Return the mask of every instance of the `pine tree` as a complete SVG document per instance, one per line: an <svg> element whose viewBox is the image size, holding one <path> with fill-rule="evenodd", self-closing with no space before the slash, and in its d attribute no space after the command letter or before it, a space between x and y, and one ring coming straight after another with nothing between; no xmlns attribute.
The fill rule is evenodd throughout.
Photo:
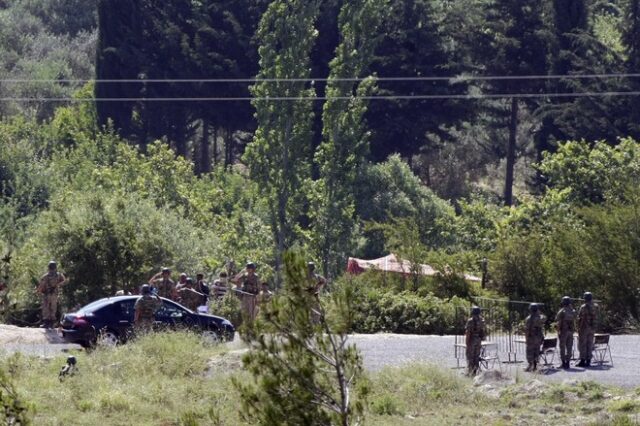
<svg viewBox="0 0 640 426"><path fill-rule="evenodd" d="M588 29L589 11L585 0L553 0L553 42L550 69L551 74L558 75L567 75L577 72L580 66L581 58L585 58L586 51L583 47L581 41L588 36ZM542 153L554 149L553 140L559 140L568 137L560 128L558 120L564 110L571 109L571 100L552 98L546 105L542 104L537 114L541 117L541 127L534 138L539 161L542 159ZM552 93L569 93L573 91L579 91L579 81L565 80L549 80L546 88Z"/></svg>
<svg viewBox="0 0 640 426"><path fill-rule="evenodd" d="M354 244L353 237L356 226L354 215L355 211L355 183L368 153L368 133L364 121L368 101L358 97L370 95L374 88L374 80L368 79L359 82L345 79L364 77L371 64L378 38L376 31L387 12L386 0L357 0L344 3L339 18L339 25L342 39L336 50L336 56L331 62L329 79L326 90L327 100L324 105L322 118L324 139L316 154L316 161L319 166L320 178L315 184L315 198L312 204L311 216L314 221L313 231L315 244L322 263L324 274L330 276L336 274L343 265Z"/></svg>
<svg viewBox="0 0 640 426"><path fill-rule="evenodd" d="M637 73L640 68L640 0L629 0L627 4L625 24L623 35L623 40L626 50L627 59L625 65L626 71L630 73ZM640 97L634 96L629 98L630 125L629 123L630 133L636 140L640 140ZM640 90L640 79L632 79L631 85L631 89L636 91Z"/></svg>
<svg viewBox="0 0 640 426"><path fill-rule="evenodd" d="M259 184L261 192L268 204L270 225L273 233L275 245L274 250L276 278L280 283L282 255L297 239L297 219L302 215L305 198L304 186L308 184L310 172L314 90L308 82L294 79L309 79L309 55L317 35L314 25L320 2L305 0L276 0L270 4L261 20L258 31L260 63L259 82L252 87L258 127L253 140L248 146L244 157L249 166L251 175ZM268 98L302 98L294 100L275 101ZM285 81L268 79L290 79Z"/></svg>
<svg viewBox="0 0 640 426"><path fill-rule="evenodd" d="M445 77L460 74L465 66L457 61L456 53L446 47L447 39L443 31L442 14L437 10L438 2L430 0L399 0L390 2L390 9L383 25L383 36L376 49L372 71L381 77ZM433 145L438 138L449 138L446 128L458 124L471 115L472 102L449 99L388 99L372 101L366 115L372 133L370 145L372 160L383 161L391 154L398 153L409 161L426 146ZM379 80L378 93L385 96L438 95L449 95L466 94L467 84L450 84L446 81L388 81Z"/></svg>
<svg viewBox="0 0 640 426"><path fill-rule="evenodd" d="M303 425L339 425L344 426L361 424L367 391L366 387L358 386L362 373L362 359L355 346L348 344L348 334L352 326L353 300L353 286L341 287L332 292L330 298L319 299L311 290L316 283L310 281L304 259L299 253L287 252L285 256L285 284L282 291L269 303L262 306L260 318L248 335L259 337L250 340L250 351L243 359L243 364L254 380L233 382L239 390L244 408L241 415L251 424L296 426ZM327 315L330 305L332 316Z"/></svg>
<svg viewBox="0 0 640 426"><path fill-rule="evenodd" d="M545 75L548 69L546 58L548 49L543 18L543 3L538 0L495 0L487 9L487 27L485 43L488 49L480 52L484 57L482 61L488 75L506 76ZM513 205L513 195L514 168L517 155L517 137L520 102L515 96L509 101L507 108L509 112L508 139L506 154L506 167L504 193L504 204ZM489 82L489 90L498 93L527 93L542 92L545 86L537 80L494 80ZM536 105L528 105L533 110Z"/></svg>
<svg viewBox="0 0 640 426"><path fill-rule="evenodd" d="M104 82L99 80L135 79L139 77L141 26L140 0L100 0L98 4L98 39L96 63L96 74L95 97L99 99L104 98L135 98L139 96L139 85L123 82ZM99 127L107 126L110 120L121 136L130 137L133 132L132 118L134 103L129 101L118 102L112 101L97 101L96 108Z"/></svg>

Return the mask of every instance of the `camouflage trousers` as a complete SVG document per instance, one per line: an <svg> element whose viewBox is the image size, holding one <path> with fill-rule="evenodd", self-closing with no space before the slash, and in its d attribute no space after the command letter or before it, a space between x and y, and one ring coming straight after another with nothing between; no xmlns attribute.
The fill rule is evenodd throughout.
<svg viewBox="0 0 640 426"><path fill-rule="evenodd" d="M528 338L526 342L526 354L527 362L532 364L537 363L541 352L542 339L536 338Z"/></svg>
<svg viewBox="0 0 640 426"><path fill-rule="evenodd" d="M569 331L567 332L559 333L558 337L560 353L561 361L564 362L568 362L571 360L573 347L573 332Z"/></svg>
<svg viewBox="0 0 640 426"><path fill-rule="evenodd" d="M56 316L57 310L58 297L57 294L48 294L44 295L42 303L42 319L45 321L55 321L57 320Z"/></svg>
<svg viewBox="0 0 640 426"><path fill-rule="evenodd" d="M482 345L482 340L479 338L472 338L469 343L466 347L466 354L468 373L476 373L479 369L479 365Z"/></svg>
<svg viewBox="0 0 640 426"><path fill-rule="evenodd" d="M586 329L582 330L579 330L578 343L578 347L580 354L580 359L591 360L594 346L594 333L593 329Z"/></svg>
<svg viewBox="0 0 640 426"><path fill-rule="evenodd" d="M153 325L155 320L153 319L138 319L138 320L134 325L134 331L137 333L144 334L153 331Z"/></svg>
<svg viewBox="0 0 640 426"><path fill-rule="evenodd" d="M245 294L242 295L241 306L242 310L243 320L253 322L257 316L257 304L256 297Z"/></svg>

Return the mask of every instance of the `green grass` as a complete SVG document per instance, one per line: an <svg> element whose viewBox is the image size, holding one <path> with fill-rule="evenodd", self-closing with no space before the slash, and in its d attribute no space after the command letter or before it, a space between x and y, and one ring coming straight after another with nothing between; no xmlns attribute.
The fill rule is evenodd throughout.
<svg viewBox="0 0 640 426"><path fill-rule="evenodd" d="M193 426L206 425L246 425L239 413L241 405L238 394L231 382L231 378L250 379L249 375L241 370L238 353L227 346L205 346L197 336L187 333L168 333L148 336L116 348L77 353L79 373L61 383L58 379L58 372L67 355L50 360L14 354L0 362L0 366L12 379L20 396L31 404L34 425L50 426L97 425L104 426L127 425ZM571 424L578 417L585 418L584 424L626 425L637 416L640 406L635 391L628 395L592 382L585 382L574 385L549 384L541 390L527 391L525 378L507 388L498 396L485 394L457 371L418 363L399 368L389 368L367 376L363 382L370 390L365 424L394 426L413 425L507 425L525 422L529 424ZM609 413L603 421L602 413Z"/></svg>
<svg viewBox="0 0 640 426"><path fill-rule="evenodd" d="M197 336L186 333L169 333L144 337L133 343L119 347L75 354L77 358L78 374L60 383L57 372L65 362L66 355L48 361L16 355L3 362L9 371L20 394L34 405L34 425L45 425L181 425L240 424L235 396L230 380L231 374L240 374L220 367L220 371L206 371L208 359L224 354L224 347L205 347ZM227 419L226 423L219 422L221 418Z"/></svg>

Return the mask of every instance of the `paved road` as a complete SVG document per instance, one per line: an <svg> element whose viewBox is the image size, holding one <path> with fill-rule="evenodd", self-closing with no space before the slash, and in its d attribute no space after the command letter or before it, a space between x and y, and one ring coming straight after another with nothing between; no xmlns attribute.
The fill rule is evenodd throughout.
<svg viewBox="0 0 640 426"><path fill-rule="evenodd" d="M456 370L456 360L454 354L454 336L429 336L382 334L373 335L353 335L350 339L362 352L366 370L377 371L388 366L400 366L407 363L423 362L441 365L445 368L462 373L462 369ZM640 335L611 336L610 343L614 365L608 365L587 369L574 367L567 371L556 369L550 370L545 374L535 376L544 380L562 381L567 379L584 380L592 380L605 384L628 388L640 387ZM53 331L47 332L36 329L19 329L15 327L0 325L0 356L4 353L20 352L25 354L46 357L55 356L61 353L81 349L78 345L63 344ZM495 367L513 376L517 374L528 375L523 370L523 364L496 363ZM232 342L229 346L236 349L243 345L239 342ZM507 356L501 355L503 359Z"/></svg>
<svg viewBox="0 0 640 426"><path fill-rule="evenodd" d="M378 334L376 335L354 335L351 339L363 354L365 368L371 371L375 371L387 366L396 366L412 362L425 362L437 364L449 369L455 369L457 365L454 353L454 336L422 336L408 335ZM583 381L590 380L605 384L628 388L635 388L640 387L640 335L625 335L621 336L611 336L610 343L613 360L613 366L607 365L587 369L574 367L567 371L556 369L548 370L545 375L536 374L536 377L544 380L561 381L572 379ZM524 376L530 374L523 371L525 364L496 363L495 368L512 375L519 374ZM557 354L555 364L559 363ZM507 356L500 355L503 359Z"/></svg>

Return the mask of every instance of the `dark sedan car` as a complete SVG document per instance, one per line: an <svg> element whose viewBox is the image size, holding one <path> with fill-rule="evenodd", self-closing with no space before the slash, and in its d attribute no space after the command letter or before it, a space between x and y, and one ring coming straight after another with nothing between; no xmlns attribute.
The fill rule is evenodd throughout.
<svg viewBox="0 0 640 426"><path fill-rule="evenodd" d="M134 305L140 296L116 296L95 301L83 307L76 312L65 315L61 325L63 338L70 343L77 343L85 347L90 347L99 342L106 345L112 345L125 342L131 334L134 318ZM162 305L155 315L154 329L176 329L180 328L198 331L210 340L233 340L235 331L233 325L227 320L223 318L194 312L177 303L161 297Z"/></svg>

